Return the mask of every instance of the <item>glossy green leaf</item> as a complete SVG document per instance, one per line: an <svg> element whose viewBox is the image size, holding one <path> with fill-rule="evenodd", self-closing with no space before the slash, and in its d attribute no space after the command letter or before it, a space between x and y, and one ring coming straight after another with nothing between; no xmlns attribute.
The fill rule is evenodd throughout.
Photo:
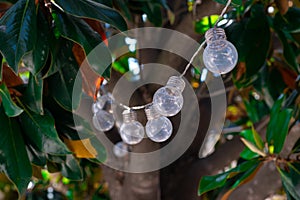
<svg viewBox="0 0 300 200"><path fill-rule="evenodd" d="M300 26L299 28L300 20L300 9L296 7L290 7L286 14L284 15L280 15L280 13L277 13L274 20L275 20L275 27L285 32L289 32L296 33L300 32Z"/></svg>
<svg viewBox="0 0 300 200"><path fill-rule="evenodd" d="M73 113L62 108L56 101L51 98L48 98L43 101L48 110L49 109L51 113L56 121L55 124L57 132L61 135L69 139L73 140L77 140L89 138L94 136L95 135L93 131L90 126L90 123L85 119Z"/></svg>
<svg viewBox="0 0 300 200"><path fill-rule="evenodd" d="M256 159L252 160L246 161L234 168L228 171L221 174L216 175L212 176L204 176L201 178L198 190L198 195L201 195L207 192L221 187L225 185L227 179L231 178L235 176L240 173L247 171L253 167L254 165L258 165L260 161Z"/></svg>
<svg viewBox="0 0 300 200"><path fill-rule="evenodd" d="M37 25L39 29L39 31L37 31L37 38L38 38L34 46L34 49L23 57L22 59L23 63L34 76L38 76L37 75L43 68L46 64L49 54L49 38L50 26L42 11L39 8L37 18Z"/></svg>
<svg viewBox="0 0 300 200"><path fill-rule="evenodd" d="M296 14L294 17L295 12L296 13L300 14L298 9L296 9L290 8L286 15L291 17L286 18L286 17L281 15L279 12L275 15L273 23L273 27L277 34L282 44L283 48L283 54L286 61L289 66L297 72L300 72L300 69L298 65L296 57L298 57L297 56L292 47L290 43L288 38L292 38L289 32L293 31L294 30L295 32L295 27L297 27L300 31L298 19ZM291 24L288 22L292 22ZM293 13L294 13L294 14L290 14Z"/></svg>
<svg viewBox="0 0 300 200"><path fill-rule="evenodd" d="M75 16L78 17L89 18L102 21L112 25L122 31L126 31L127 29L127 25L125 21L121 15L115 10L97 2L92 0L77 0L75 4L72 0L55 0L55 4L56 2L65 12Z"/></svg>
<svg viewBox="0 0 300 200"><path fill-rule="evenodd" d="M256 131L253 126L252 129L243 130L240 134L241 137L243 137L254 144L255 144L255 145L258 149L263 150L264 146L263 141L261 137Z"/></svg>
<svg viewBox="0 0 300 200"><path fill-rule="evenodd" d="M246 66L246 72L243 76L239 82L244 82L244 87L248 87L246 83L253 80L257 74L260 69L265 65L266 59L268 55L270 44L271 35L267 17L265 13L263 5L259 4L256 4L251 7L250 17L245 17L239 22L235 22L230 25L226 30L229 42L230 41L233 43L237 49L239 56L239 61L245 62Z"/></svg>
<svg viewBox="0 0 300 200"><path fill-rule="evenodd" d="M54 56L55 59L52 68L49 73L54 74L47 78L47 80L49 87L49 92L60 105L65 109L70 111L73 109L76 109L79 104L81 96L81 90L77 89L78 92L73 96L73 91L74 87L78 86L82 87L80 81L77 81L77 85L75 85L75 81L79 68L77 63L72 52L72 47L73 43L63 40L59 40L60 44L55 45L56 50L53 50L55 55ZM73 104L73 108L72 107Z"/></svg>
<svg viewBox="0 0 300 200"><path fill-rule="evenodd" d="M55 163L59 163L61 164L66 162L67 156L65 155L54 155L48 154L47 156L47 160L51 160L50 161Z"/></svg>
<svg viewBox="0 0 300 200"><path fill-rule="evenodd" d="M0 86L0 96L2 100L2 102L4 109L6 115L10 117L14 117L19 115L24 111L21 108L16 105L12 99L11 100L10 94L8 89L4 83L3 82Z"/></svg>
<svg viewBox="0 0 300 200"><path fill-rule="evenodd" d="M274 107L273 107L271 112L270 121L267 128L266 138L269 146L274 146L274 153L280 153L283 147L288 131L290 120L292 116L293 110L291 109L282 109L281 111L281 104L283 100L283 96L275 102Z"/></svg>
<svg viewBox="0 0 300 200"><path fill-rule="evenodd" d="M65 145L60 139L55 128L54 120L51 115L47 113L46 111L44 115L42 115L36 114L28 110L24 110L26 111L21 115L20 116L21 124L24 130L24 132L26 136L31 143L32 144L34 144L38 151L51 154L55 154L62 155L70 153L70 152Z"/></svg>
<svg viewBox="0 0 300 200"><path fill-rule="evenodd" d="M65 163L62 163L62 167L61 172L63 176L71 180L76 180L78 181L83 179L83 174L81 170L81 168L79 164L76 160L73 155L67 155Z"/></svg>
<svg viewBox="0 0 300 200"><path fill-rule="evenodd" d="M38 77L36 77L31 74L30 75L29 80L25 92L23 93L22 100L31 110L38 114L42 114L44 113L43 108L42 98L43 90L43 79Z"/></svg>
<svg viewBox="0 0 300 200"><path fill-rule="evenodd" d="M121 11L125 16L128 20L132 20L131 12L130 11L128 5L128 0L114 0L114 3L119 10L121 10Z"/></svg>
<svg viewBox="0 0 300 200"><path fill-rule="evenodd" d="M0 52L0 81L2 81L2 80L3 66L4 62L2 54Z"/></svg>
<svg viewBox="0 0 300 200"><path fill-rule="evenodd" d="M30 162L26 151L24 142L19 125L15 118L10 118L6 116L4 112L3 107L1 107L0 110L1 138L0 136L0 157L1 169L17 187L19 193L23 193L26 191L27 187L32 175L32 170Z"/></svg>
<svg viewBox="0 0 300 200"><path fill-rule="evenodd" d="M36 150L33 146L27 144L26 147L28 156L31 163L38 166L44 167L46 164L46 157L45 153L40 152Z"/></svg>
<svg viewBox="0 0 300 200"><path fill-rule="evenodd" d="M215 23L216 23L219 16L217 15L209 15L211 16L206 16L197 21L194 22L195 33L196 32L200 34L203 34L208 30L213 27Z"/></svg>
<svg viewBox="0 0 300 200"><path fill-rule="evenodd" d="M251 129L243 130L240 134L240 136L244 138L251 143L260 150L264 150L262 149L264 148L262 139L255 130L254 127ZM243 151L240 153L240 157L241 157L247 160L250 160L254 158L259 157L259 154L256 153L252 151L247 147L245 147Z"/></svg>
<svg viewBox="0 0 300 200"><path fill-rule="evenodd" d="M299 138L294 145L292 149L292 153L300 153L300 138Z"/></svg>
<svg viewBox="0 0 300 200"><path fill-rule="evenodd" d="M94 48L96 52L97 56L92 56L93 54L87 57L90 65L98 74L104 77L110 77L110 74L105 74L106 68L110 68L110 65L112 61L111 54L107 47L104 43L100 44L102 40L101 36L97 33L83 20L64 13L57 12L58 17L56 23L57 27L61 34L61 36L73 41L81 45L84 49L87 56Z"/></svg>
<svg viewBox="0 0 300 200"><path fill-rule="evenodd" d="M281 177L282 183L284 187L291 196L296 199L300 199L300 191L296 189L295 185L293 183L291 175L287 172L279 168L277 168L279 172Z"/></svg>
<svg viewBox="0 0 300 200"><path fill-rule="evenodd" d="M32 50L34 46L36 39L37 28L36 25L36 8L33 0L18 0L0 19L0 44L1 42L0 50L3 54L7 61L10 67L16 72L18 72L18 66L19 62L24 54Z"/></svg>
<svg viewBox="0 0 300 200"><path fill-rule="evenodd" d="M246 160L251 160L251 159L259 157L259 154L256 153L252 151L247 147L246 146L240 154L240 157Z"/></svg>
<svg viewBox="0 0 300 200"><path fill-rule="evenodd" d="M293 187L294 185L295 190L300 197L300 162L295 162L293 163L289 163L290 172L290 176L292 181Z"/></svg>

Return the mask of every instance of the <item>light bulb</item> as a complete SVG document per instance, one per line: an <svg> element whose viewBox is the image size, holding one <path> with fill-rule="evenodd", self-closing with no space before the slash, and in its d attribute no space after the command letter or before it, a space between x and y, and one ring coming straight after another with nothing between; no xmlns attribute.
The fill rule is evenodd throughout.
<svg viewBox="0 0 300 200"><path fill-rule="evenodd" d="M137 144L142 141L143 138L145 133L144 132L144 128L142 124L140 122L136 121L137 117L135 112L130 110L126 110L122 113L123 117L123 123L120 128L120 135L123 141L124 142L131 145Z"/></svg>
<svg viewBox="0 0 300 200"><path fill-rule="evenodd" d="M114 124L114 119L112 114L106 111L100 109L97 113L95 113L92 119L93 124L96 129L100 131L108 131L113 128Z"/></svg>
<svg viewBox="0 0 300 200"><path fill-rule="evenodd" d="M165 86L161 88L156 91L153 97L153 102L155 105L158 112L159 113L164 116L173 116L177 114L182 109L183 105L183 100L182 91L184 90L185 84L184 80L181 77L177 76L171 76Z"/></svg>
<svg viewBox="0 0 300 200"><path fill-rule="evenodd" d="M236 49L234 45L228 41L227 42L226 37L224 29L220 28L211 28L206 32L205 37L207 45L203 53L203 60L205 67L209 70L214 73L221 74L225 74L229 72L236 66L238 59L238 54Z"/></svg>
<svg viewBox="0 0 300 200"><path fill-rule="evenodd" d="M115 156L120 158L126 156L128 153L128 145L125 143L121 141L121 142L116 143L113 148L113 152Z"/></svg>
<svg viewBox="0 0 300 200"><path fill-rule="evenodd" d="M171 121L166 117L165 116L161 116L157 111L154 105L153 105L148 108L145 109L145 112L148 120L146 124L146 134L150 140L154 141L155 142L163 142L170 138L173 129Z"/></svg>

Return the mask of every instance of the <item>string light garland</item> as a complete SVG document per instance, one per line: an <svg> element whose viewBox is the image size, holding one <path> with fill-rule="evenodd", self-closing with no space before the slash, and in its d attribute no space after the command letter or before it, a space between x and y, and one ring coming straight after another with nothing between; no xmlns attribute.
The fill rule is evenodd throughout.
<svg viewBox="0 0 300 200"><path fill-rule="evenodd" d="M100 131L108 131L113 128L115 121L110 107L113 104L117 105L124 109L123 114L123 122L119 130L123 143L118 143L118 146L122 147L122 149L127 148L125 144L132 145L140 143L146 134L149 139L155 142L163 142L170 138L173 130L172 122L167 117L174 116L180 112L184 104L184 100L182 93L185 87L185 82L183 78L187 71L190 67L195 58L203 48L206 43L207 45L203 53L203 60L205 67L213 73L222 74L228 73L234 68L237 63L238 57L237 51L233 44L226 40L226 35L224 29L216 27L217 24L223 16L231 3L231 0L229 0L220 15L214 27L208 30L205 34L205 40L193 55L182 73L178 76L171 76L167 82L166 85L157 90L154 94L152 102L144 105L130 107L116 101L110 93L99 96L92 106L93 117L92 121L95 128ZM145 127L137 120L136 110L144 110L148 120ZM123 151L118 151L118 149L114 149L114 152L120 152L116 156L121 157L125 155Z"/></svg>

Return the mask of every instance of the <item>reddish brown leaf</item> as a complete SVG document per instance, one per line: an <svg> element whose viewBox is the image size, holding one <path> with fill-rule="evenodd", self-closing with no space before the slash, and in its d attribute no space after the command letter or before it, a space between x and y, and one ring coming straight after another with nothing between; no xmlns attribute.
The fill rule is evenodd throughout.
<svg viewBox="0 0 300 200"><path fill-rule="evenodd" d="M8 88L14 87L20 85L24 84L23 83L23 80L16 74L14 72L5 62L3 65L3 67L2 82L4 82Z"/></svg>
<svg viewBox="0 0 300 200"><path fill-rule="evenodd" d="M245 72L246 72L246 63L244 62L239 62L237 66L236 80L240 80Z"/></svg>
<svg viewBox="0 0 300 200"><path fill-rule="evenodd" d="M288 87L292 89L295 89L296 87L296 85L297 73L289 69L282 67L278 67L278 69L280 72L283 78L283 80Z"/></svg>
<svg viewBox="0 0 300 200"><path fill-rule="evenodd" d="M287 14L285 13L288 11L289 7L289 1L287 0L275 0L276 5L281 15Z"/></svg>
<svg viewBox="0 0 300 200"><path fill-rule="evenodd" d="M85 21L89 24L91 28L95 30L101 37L106 46L108 46L108 42L105 31L100 22L90 19L85 19Z"/></svg>
<svg viewBox="0 0 300 200"><path fill-rule="evenodd" d="M96 93L101 85L101 84L104 79L92 70L91 68L85 60L86 55L85 55L84 51L80 45L76 44L75 43L72 49L74 55L77 62L80 66L80 70L82 77L82 86L85 93L94 99L95 99L96 95Z"/></svg>
<svg viewBox="0 0 300 200"><path fill-rule="evenodd" d="M0 18L4 15L7 10L12 6L12 4L7 2L1 2L0 5Z"/></svg>

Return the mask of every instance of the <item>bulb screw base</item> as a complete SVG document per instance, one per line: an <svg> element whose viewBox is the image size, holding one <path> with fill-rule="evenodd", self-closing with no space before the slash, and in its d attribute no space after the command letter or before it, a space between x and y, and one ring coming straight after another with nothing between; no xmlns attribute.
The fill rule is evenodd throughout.
<svg viewBox="0 0 300 200"><path fill-rule="evenodd" d="M122 114L123 116L123 123L129 123L133 121L136 121L137 119L137 115L135 111L131 110L124 110Z"/></svg>
<svg viewBox="0 0 300 200"><path fill-rule="evenodd" d="M155 107L155 104L151 105L149 107L145 108L145 113L148 121L158 118L162 115L160 114L159 114Z"/></svg>
<svg viewBox="0 0 300 200"><path fill-rule="evenodd" d="M205 34L205 39L207 44L209 44L216 40L226 40L226 35L224 29L220 28L212 28L208 30Z"/></svg>
<svg viewBox="0 0 300 200"><path fill-rule="evenodd" d="M183 91L185 87L185 82L181 77L177 76L171 76L168 81L166 85L172 87L176 88L177 89L181 92L183 92Z"/></svg>

